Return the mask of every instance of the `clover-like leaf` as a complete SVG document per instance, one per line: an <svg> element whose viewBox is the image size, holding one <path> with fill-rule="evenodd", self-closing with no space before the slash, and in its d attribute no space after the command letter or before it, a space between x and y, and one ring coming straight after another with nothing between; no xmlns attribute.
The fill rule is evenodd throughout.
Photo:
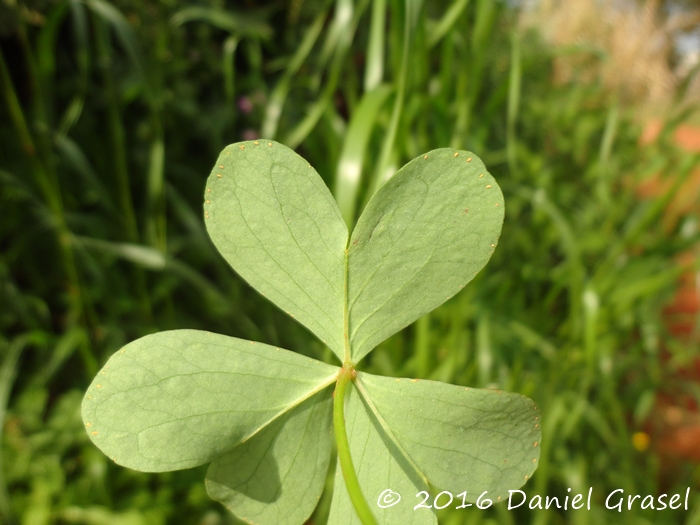
<svg viewBox="0 0 700 525"><path fill-rule="evenodd" d="M207 476L207 492L244 520L265 525L300 525L310 516L322 492L330 456L332 426L336 437L339 461L329 523L335 525L362 523L433 525L437 521L432 508L413 510L415 494L435 488L463 494L461 502L474 502L484 490L496 501L524 483L537 466L540 432L536 406L524 396L425 381L385 378L355 371L355 365L379 343L457 293L485 265L496 246L503 219L503 198L498 186L474 153L449 149L434 150L408 163L370 200L350 238L337 205L319 175L303 158L279 143L261 140L234 144L223 150L207 183L204 206L207 229L221 254L244 279L318 336L344 364L342 369L273 346L192 330L178 330L147 336L125 346L112 356L87 390L82 409L87 431L97 446L121 465L144 471L167 471L211 463ZM400 494L404 500L393 506L384 505L387 490ZM330 385L337 385L331 400Z"/></svg>

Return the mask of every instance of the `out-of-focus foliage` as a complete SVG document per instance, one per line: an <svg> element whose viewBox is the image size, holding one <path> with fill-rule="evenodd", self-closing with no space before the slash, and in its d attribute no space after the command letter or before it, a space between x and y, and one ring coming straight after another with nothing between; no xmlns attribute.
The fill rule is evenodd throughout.
<svg viewBox="0 0 700 525"><path fill-rule="evenodd" d="M691 492L691 511L605 510L605 495L616 488L638 495L679 492L700 483L700 471L695 463L663 461L655 444L655 401L663 393L700 399L699 385L677 374L698 356L698 340L678 341L665 328L661 309L672 296L680 270L673 257L698 243L697 221L684 217L670 233L661 228L663 209L699 161L674 145L671 131L690 112L673 112L658 142L641 148L638 109L598 82L554 81L555 56L584 53L587 63L604 65L606 54L544 45L535 31L520 29L518 12L508 3L489 0L366 0L188 3L183 0L0 2L0 422L2 429L0 476L0 522L11 524L88 524L231 523L233 518L205 495L202 469L149 476L115 466L88 442L79 417L79 397L103 362L121 345L147 333L174 328L198 328L274 344L328 360L330 351L230 272L203 230L201 199L206 176L224 144L264 135L297 149L325 178L350 223L389 172L422 152L449 145L479 153L504 190L506 217L501 240L489 266L461 293L373 351L367 371L523 392L542 408L543 441L540 467L524 489L530 497L594 491L591 511L455 510L441 514L443 524L480 523L700 523L699 494ZM662 197L639 200L634 190L638 181L657 172L675 177ZM330 502L324 496L312 521L323 524Z"/></svg>
<svg viewBox="0 0 700 525"><path fill-rule="evenodd" d="M520 18L524 26L537 28L548 42L565 52L559 53L553 64L553 78L556 83L579 82L599 82L611 93L628 103L634 104L638 112L649 118L679 102L699 103L700 99L700 81L697 76L698 44L700 40L700 7L685 4L680 0L649 0L633 2L602 2L587 0L540 0L528 3ZM688 45L695 40L695 50Z"/></svg>

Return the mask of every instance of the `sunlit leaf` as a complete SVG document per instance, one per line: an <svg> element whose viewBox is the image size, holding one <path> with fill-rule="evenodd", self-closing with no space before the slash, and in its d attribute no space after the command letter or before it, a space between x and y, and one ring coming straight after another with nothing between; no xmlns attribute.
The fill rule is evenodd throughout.
<svg viewBox="0 0 700 525"><path fill-rule="evenodd" d="M301 355L262 344L195 330L176 330L146 336L127 345L111 357L89 387L83 401L82 412L87 431L95 444L118 464L141 471L167 471L187 468L207 463L245 441L279 417L334 381L338 369Z"/></svg>
<svg viewBox="0 0 700 525"><path fill-rule="evenodd" d="M467 490L466 501L473 502L485 491L494 502L507 499L508 491L522 486L536 469L540 453L541 437L539 411L534 403L525 396L493 390L467 388L434 381L387 378L360 372L359 378L387 433L395 437L404 452L433 486L457 494Z"/></svg>
<svg viewBox="0 0 700 525"><path fill-rule="evenodd" d="M414 159L397 172L371 199L352 233L348 257L348 294L350 339L353 359L356 363L379 343L444 302L458 292L481 270L493 253L500 233L504 214L503 196L498 186L483 164L473 153L451 149L438 149Z"/></svg>
<svg viewBox="0 0 700 525"><path fill-rule="evenodd" d="M289 148L272 141L252 141L229 146L222 152L208 180L204 206L207 229L218 250L239 274L265 296L310 329L342 359L344 355L343 331L344 283L344 264L347 229L332 195L316 171L303 159Z"/></svg>
<svg viewBox="0 0 700 525"><path fill-rule="evenodd" d="M214 461L209 468L207 475L207 491L212 498L223 503L237 516L247 521L262 525L297 525L304 522L310 516L317 504L323 489L328 469L331 451L332 430L330 422L332 405L330 391L326 389L281 416L250 439Z"/></svg>

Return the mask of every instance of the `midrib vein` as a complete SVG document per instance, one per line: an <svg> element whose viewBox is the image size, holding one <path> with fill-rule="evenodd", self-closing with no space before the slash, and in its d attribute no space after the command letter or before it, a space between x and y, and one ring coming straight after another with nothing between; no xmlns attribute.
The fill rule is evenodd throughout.
<svg viewBox="0 0 700 525"><path fill-rule="evenodd" d="M349 306L348 281L349 259L349 246L351 235L349 235L344 254L344 294L343 309L344 325L343 329L344 353L343 365L350 364L351 360L351 355L349 327Z"/></svg>
<svg viewBox="0 0 700 525"><path fill-rule="evenodd" d="M375 405L368 391L362 382L359 373L354 382L357 389L366 402L368 406L374 414L386 435L393 443L411 466L415 472L425 483L428 487L429 482L426 476L414 461L396 437L386 421L381 414Z"/></svg>

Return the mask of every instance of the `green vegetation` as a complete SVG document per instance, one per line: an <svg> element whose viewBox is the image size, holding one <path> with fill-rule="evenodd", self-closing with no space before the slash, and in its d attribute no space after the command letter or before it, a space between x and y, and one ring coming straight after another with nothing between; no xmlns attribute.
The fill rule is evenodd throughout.
<svg viewBox="0 0 700 525"><path fill-rule="evenodd" d="M414 0L239 2L229 10L212 3L59 0L54 3L1 3L0 110L0 419L2 430L0 477L0 521L4 524L95 524L234 523L232 515L206 495L204 466L176 472L144 474L115 465L91 443L80 418L80 403L86 387L115 351L144 335L176 328L204 330L281 347L333 364L334 352L236 276L211 243L203 227L201 195L213 160L230 143L263 136L295 149L327 179L346 222L352 226L370 198L396 168L425 151L447 146L476 152L500 184L507 206L501 239L487 267L459 294L380 344L361 362L362 373L394 377L413 377L477 388L496 388L524 394L539 404L543 424L539 468L523 489L530 496L593 492L592 510L449 509L437 512L440 524L700 523L700 497L691 490L690 511L605 510L605 495L620 487L628 494L683 493L700 482L697 465L664 461L655 447L640 451L631 440L636 431L652 433L657 396L683 392L699 400L698 385L677 375L698 356L697 342L677 341L665 328L661 310L672 296L680 270L673 257L699 242L697 224L688 218L664 232L661 219L665 207L699 160L673 146L672 131L689 113L673 110L658 142L641 148L637 108L599 82L553 82L554 61L569 54L594 65L606 57L584 47L550 48L518 24L517 13L505 3L488 0L419 2ZM660 199L641 201L633 192L637 181L656 173L675 175L675 181ZM331 511L332 471L311 522L322 524ZM351 388L348 410L358 406Z"/></svg>

